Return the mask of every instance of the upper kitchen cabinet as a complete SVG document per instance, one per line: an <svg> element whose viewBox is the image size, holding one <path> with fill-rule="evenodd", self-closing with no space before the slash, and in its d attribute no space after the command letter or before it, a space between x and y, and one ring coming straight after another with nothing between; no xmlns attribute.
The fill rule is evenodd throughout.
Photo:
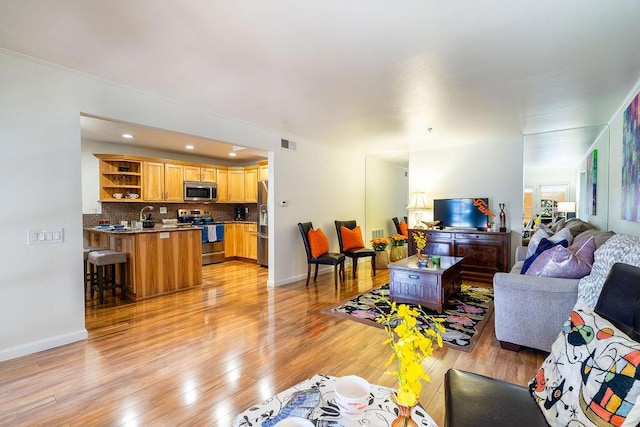
<svg viewBox="0 0 640 427"><path fill-rule="evenodd" d="M246 167L244 171L244 201L247 203L257 203L257 194L258 172L258 166L254 167Z"/></svg>
<svg viewBox="0 0 640 427"><path fill-rule="evenodd" d="M99 197L101 202L125 202L138 201L141 196L141 166L142 162L131 157L119 155L115 156L99 154L95 156L100 160L99 164L100 178L100 195Z"/></svg>
<svg viewBox="0 0 640 427"><path fill-rule="evenodd" d="M176 164L150 161L143 162L143 200L148 201L168 201L183 202L183 184L184 166Z"/></svg>
<svg viewBox="0 0 640 427"><path fill-rule="evenodd" d="M207 167L184 165L184 181L215 183L217 182L217 169L213 167Z"/></svg>
<svg viewBox="0 0 640 427"><path fill-rule="evenodd" d="M227 171L228 173L228 202L235 203L245 203L245 172L243 167L229 167Z"/></svg>
<svg viewBox="0 0 640 427"><path fill-rule="evenodd" d="M268 162L266 161L259 161L258 163L257 161L258 169L258 181L268 181Z"/></svg>
<svg viewBox="0 0 640 427"><path fill-rule="evenodd" d="M217 172L217 202L228 202L228 171L225 167L224 169L218 167Z"/></svg>

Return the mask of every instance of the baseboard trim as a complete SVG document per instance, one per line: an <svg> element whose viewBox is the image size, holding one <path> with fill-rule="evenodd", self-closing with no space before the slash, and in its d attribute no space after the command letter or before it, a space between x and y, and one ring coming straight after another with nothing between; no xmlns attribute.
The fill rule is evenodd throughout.
<svg viewBox="0 0 640 427"><path fill-rule="evenodd" d="M0 362L31 354L87 339L88 335L87 330L83 328L82 330L77 331L45 339L2 350L0 350Z"/></svg>

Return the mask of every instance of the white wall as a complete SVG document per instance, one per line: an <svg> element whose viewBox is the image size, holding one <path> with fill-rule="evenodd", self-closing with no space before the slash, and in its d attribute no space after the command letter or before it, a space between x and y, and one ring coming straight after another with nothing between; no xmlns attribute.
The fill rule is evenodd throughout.
<svg viewBox="0 0 640 427"><path fill-rule="evenodd" d="M340 218L354 218L364 222L364 156L342 149L336 150L242 122L218 117L208 112L137 91L29 61L6 53L0 53L0 127L2 134L0 149L0 197L8 203L0 214L1 255L0 265L0 361L85 338L82 254L82 199L80 113L85 113L253 147L269 151L270 173L270 198L289 201L289 207L272 207L270 218L270 264L268 285L286 284L306 274L306 262L296 226L297 221L313 220L317 225L325 226ZM64 243L27 247L27 229L48 227L64 227ZM282 137L298 142L298 151L282 150L279 145Z"/></svg>
<svg viewBox="0 0 640 427"><path fill-rule="evenodd" d="M397 217L401 220L407 215L408 179L408 168L403 167L375 156L367 156L366 161L366 227L363 234L366 246L371 247L372 231L383 229L385 238L397 232L392 221L392 217Z"/></svg>
<svg viewBox="0 0 640 427"><path fill-rule="evenodd" d="M491 211L498 216L500 211L498 203L506 203L505 211L507 222L507 228L512 231L511 236L512 253L520 243L521 233L523 174L523 142L521 137L513 140L442 148L411 153L409 161L409 192L422 191L427 193L428 203L432 204L433 199L449 198L488 197Z"/></svg>

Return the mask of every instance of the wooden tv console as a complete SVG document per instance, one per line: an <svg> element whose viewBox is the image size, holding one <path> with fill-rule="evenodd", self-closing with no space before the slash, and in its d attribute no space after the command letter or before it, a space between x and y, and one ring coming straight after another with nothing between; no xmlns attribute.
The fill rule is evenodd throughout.
<svg viewBox="0 0 640 427"><path fill-rule="evenodd" d="M433 229L409 229L408 252L409 256L414 255L417 251L413 237L416 231L424 232L427 239L427 245L422 252L426 254L463 257L462 268L463 279L491 283L496 272L508 272L510 267L510 248L511 232L468 231L464 230L448 229L441 230Z"/></svg>

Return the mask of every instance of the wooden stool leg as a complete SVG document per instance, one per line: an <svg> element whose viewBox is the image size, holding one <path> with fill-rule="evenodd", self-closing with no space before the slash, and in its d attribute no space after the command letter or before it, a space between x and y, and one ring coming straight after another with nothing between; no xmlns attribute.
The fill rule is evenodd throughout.
<svg viewBox="0 0 640 427"><path fill-rule="evenodd" d="M103 266L99 266L97 267L98 281L98 289L100 305L104 303L104 288L105 274L105 270Z"/></svg>
<svg viewBox="0 0 640 427"><path fill-rule="evenodd" d="M90 289L90 294L92 301L94 297L94 288L97 277L94 273L95 265L90 263L89 267L90 271L90 285L89 283Z"/></svg>
<svg viewBox="0 0 640 427"><path fill-rule="evenodd" d="M120 263L121 277L121 299L124 300L126 299L126 289L125 280L126 275L125 268L126 264L122 263L121 265Z"/></svg>
<svg viewBox="0 0 640 427"><path fill-rule="evenodd" d="M112 264L110 269L111 271L111 284L112 296L115 297L116 295L116 289L117 285L116 280L116 265L114 264Z"/></svg>

